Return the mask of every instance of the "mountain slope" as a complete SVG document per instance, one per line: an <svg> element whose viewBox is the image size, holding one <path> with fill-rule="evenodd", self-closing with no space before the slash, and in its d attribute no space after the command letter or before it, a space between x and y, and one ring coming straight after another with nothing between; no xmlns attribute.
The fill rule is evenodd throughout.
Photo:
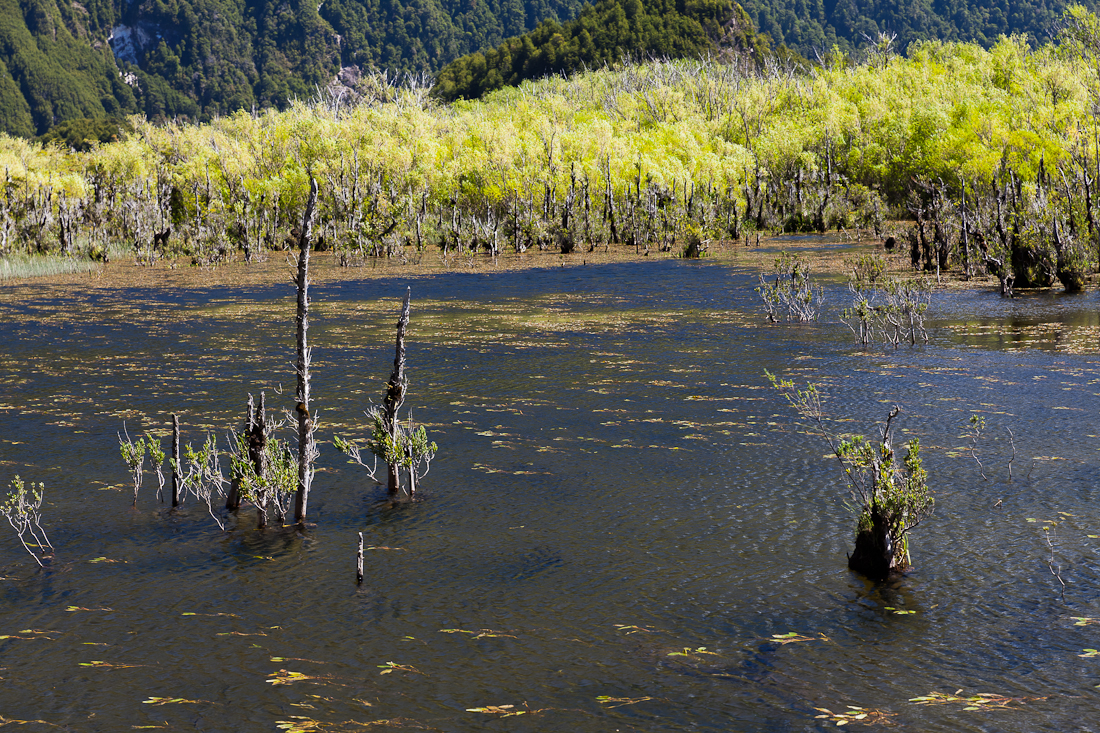
<svg viewBox="0 0 1100 733"><path fill-rule="evenodd" d="M545 18L571 18L583 6L579 0L322 0L122 0L0 0L0 130L24 136L38 134L64 120L143 112L150 117L202 118L252 106L285 105L290 99L310 96L333 81L341 68L354 66L412 73L430 73L462 55L532 29Z"/></svg>
<svg viewBox="0 0 1100 733"><path fill-rule="evenodd" d="M624 56L688 57L719 53L721 43L732 27L753 32L745 14L729 0L645 0L600 0L595 6L586 6L577 18L564 24L546 20L532 33L510 39L493 51L479 52L457 59L439 73L433 94L446 101L462 98L476 98L496 89L552 74L565 74L616 62Z"/></svg>
<svg viewBox="0 0 1100 733"><path fill-rule="evenodd" d="M132 92L119 78L110 49L102 42L96 48L91 41L88 13L76 3L61 5L55 0L0 0L0 100L3 104L0 121L5 131L23 136L39 132L62 120L83 117L98 117L136 110L136 102Z"/></svg>
<svg viewBox="0 0 1100 733"><path fill-rule="evenodd" d="M453 91L475 79L478 63L488 64L480 91L532 74L567 71L581 64L596 65L626 52L678 55L695 53L712 42L725 0L647 0L637 11L638 0L601 0L575 25L568 25L585 7L581 0L97 0L0 0L0 131L27 136L40 134L61 121L142 112L151 118L174 117L201 119L243 108L285 105L291 98L312 96L348 66L419 74L434 73L458 58L478 52L460 77L444 75L442 83ZM974 40L988 45L1001 33L1025 32L1042 41L1065 7L1064 0L742 0L746 21L757 26L759 43L784 44L810 58L837 45L843 50L858 48L881 30L898 33L898 49L919 38ZM480 93L472 87L446 97ZM1082 0L1093 11L1100 0ZM533 52L520 37L528 32Z"/></svg>
<svg viewBox="0 0 1100 733"><path fill-rule="evenodd" d="M1046 42L1052 29L1069 3L1062 0L742 0L741 4L760 31L813 59L816 51L828 51L835 44L845 51L865 45L865 36L875 37L880 32L897 33L896 47L903 50L913 41L923 39L975 41L988 48L1000 34L1027 33L1033 41ZM1077 2L1093 11L1097 8L1097 0L1085 0Z"/></svg>

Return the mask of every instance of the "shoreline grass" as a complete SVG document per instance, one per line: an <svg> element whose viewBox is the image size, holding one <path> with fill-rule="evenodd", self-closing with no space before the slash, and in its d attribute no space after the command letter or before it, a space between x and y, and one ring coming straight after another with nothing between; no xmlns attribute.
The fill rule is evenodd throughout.
<svg viewBox="0 0 1100 733"><path fill-rule="evenodd" d="M29 279L62 275L92 272L100 267L99 263L88 260L50 255L14 254L0 258L0 281Z"/></svg>

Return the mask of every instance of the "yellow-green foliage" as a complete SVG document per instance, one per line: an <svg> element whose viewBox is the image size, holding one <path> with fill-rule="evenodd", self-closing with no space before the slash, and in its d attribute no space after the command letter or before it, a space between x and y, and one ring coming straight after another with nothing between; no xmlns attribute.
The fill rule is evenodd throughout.
<svg viewBox="0 0 1100 733"><path fill-rule="evenodd" d="M0 174L6 174L9 187L13 185L30 189L48 188L71 195L83 195L85 191L85 179L81 172L82 164L81 156L63 151L54 147L43 147L28 140L0 133Z"/></svg>
<svg viewBox="0 0 1100 733"><path fill-rule="evenodd" d="M745 77L731 67L696 61L660 62L587 73L570 80L552 79L503 90L483 101L437 107L417 92L401 91L392 103L356 105L336 114L324 107L296 104L285 112L241 113L200 126L176 125L157 127L139 121L135 140L101 146L84 156L42 150L13 138L0 139L0 156L16 177L26 171L37 180L58 179L87 158L119 175L142 176L159 164L167 164L177 182L204 181L207 174L223 189L227 179L243 177L246 184L273 188L287 195L302 188L307 168L320 175L357 149L362 163L416 186L426 186L435 197L450 196L455 188L492 197L535 181L565 185L571 164L594 178L609 158L613 180L623 187L640 172L663 183L744 181L756 167L775 175L822 166L822 146L828 138L843 155L841 164L852 177L871 180L900 176L989 178L1003 160L1029 178L1043 154L1049 164L1078 142L1079 127L1093 124L1088 110L1098 91L1096 68L1089 59L1049 45L1032 51L1020 37L1004 38L988 52L973 44L926 42L881 67L840 65L803 74L777 73Z"/></svg>
<svg viewBox="0 0 1100 733"><path fill-rule="evenodd" d="M1060 46L1030 47L1022 37L1003 38L988 51L974 44L927 42L911 46L907 56L877 57L873 63L855 64L835 53L826 67L795 72L776 68L760 74L706 60L633 64L504 89L480 101L439 105L422 89L398 89L380 81L378 94L358 104L296 104L282 112L239 113L201 125L153 125L137 117L129 139L76 154L0 135L0 164L15 183L82 194L92 176L111 181L117 191L133 182L155 177L177 189L188 211L238 207L244 195L278 202L284 212L302 206L311 172L323 185L357 158L360 168L399 194L425 198L430 206L490 206L517 196L539 200L547 186L562 198L572 177L610 184L617 196L641 182L647 185L715 187L741 198L760 176L778 184L796 175L821 171L831 162L836 173L875 189L898 204L912 179L988 182L1004 164L1030 181L1042 157L1052 167L1080 146L1089 155L1096 122L1090 111L1100 97L1098 47L1083 30ZM1097 19L1077 8L1069 15L1087 30Z"/></svg>

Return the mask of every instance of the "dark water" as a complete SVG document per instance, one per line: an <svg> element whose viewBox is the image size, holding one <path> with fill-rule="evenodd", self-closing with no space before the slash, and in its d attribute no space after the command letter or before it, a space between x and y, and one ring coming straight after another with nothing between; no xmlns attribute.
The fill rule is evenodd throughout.
<svg viewBox="0 0 1100 733"><path fill-rule="evenodd" d="M151 475L133 512L115 432L164 431L169 414L181 412L188 441L239 422L248 391L268 390L269 404L290 406L293 357L291 287L56 291L32 286L9 290L0 308L0 481L17 474L48 485L44 524L57 551L48 571L39 571L10 533L0 536L0 654L0 715L27 730L361 731L393 729L547 731L795 731L835 727L817 715L858 705L905 729L925 731L1100 730L1100 657L1079 656L1100 645L1100 625L1076 622L1100 617L1100 517L1097 512L1100 297L1039 295L1004 301L991 291L937 294L928 347L860 350L836 318L845 291L833 285L821 324L766 326L754 298L755 274L733 263L659 261L488 275L448 274L414 280L409 403L441 447L419 504L395 507L330 445L323 444L307 533L258 529L247 510L222 533L199 505L170 512L154 502ZM839 471L821 439L798 430L791 410L766 385L764 370L820 383L838 429L870 433L896 400L905 436L919 436L938 504L936 514L913 534L914 571L902 580L876 587L845 569L854 526ZM397 301L409 281L393 279L334 282L314 289L315 385L324 441L335 431L362 435L362 412L388 376ZM963 698L987 692L1016 699L1004 707L909 702L934 692ZM988 421L978 447L986 479L966 448L965 425L973 413ZM353 581L358 531L372 549L361 589Z"/></svg>

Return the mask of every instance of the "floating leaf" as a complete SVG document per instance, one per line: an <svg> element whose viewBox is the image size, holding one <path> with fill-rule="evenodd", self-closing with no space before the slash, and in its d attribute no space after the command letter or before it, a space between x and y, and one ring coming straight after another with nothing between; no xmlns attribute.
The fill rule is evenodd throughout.
<svg viewBox="0 0 1100 733"><path fill-rule="evenodd" d="M960 696L963 690L959 689L953 694L948 694L936 692L932 692L927 695L909 699L910 702L923 705L956 703L964 705L963 710L975 710L984 708L1001 708L1005 709L1028 701L1041 700L1046 698L1013 697L992 693L981 693L971 696Z"/></svg>
<svg viewBox="0 0 1100 733"><path fill-rule="evenodd" d="M303 716L288 716L295 718L301 718L300 720L290 721L276 721L276 726L281 730L287 731L287 733L312 733L322 731L324 725L322 722L310 719Z"/></svg>
<svg viewBox="0 0 1100 733"><path fill-rule="evenodd" d="M115 664L99 660L94 660L90 662L79 663L80 666L98 668L130 668L148 666L146 665Z"/></svg>
<svg viewBox="0 0 1100 733"><path fill-rule="evenodd" d="M0 635L0 640L14 639L19 640L31 640L40 639L53 640L51 635L61 633L56 631L42 631L30 629L23 629L16 634L6 635Z"/></svg>
<svg viewBox="0 0 1100 733"><path fill-rule="evenodd" d="M803 635L796 632L788 632L784 634L775 634L768 640L781 644L786 644L796 642L821 641L830 641L830 639L823 634L820 634L816 637Z"/></svg>
<svg viewBox="0 0 1100 733"><path fill-rule="evenodd" d="M620 631L626 632L627 635L641 632L648 633L656 633L655 629L648 628L643 626L631 625L613 624Z"/></svg>
<svg viewBox="0 0 1100 733"><path fill-rule="evenodd" d="M815 716L815 719L831 720L839 727L855 723L877 723L890 724L890 718L897 714L875 709L853 706L848 706L846 712L840 713L834 713L830 709L819 707L813 708L823 714Z"/></svg>
<svg viewBox="0 0 1100 733"><path fill-rule="evenodd" d="M652 697L626 698L618 698L607 696L599 696L595 699L600 703L607 706L609 709L639 703L656 699Z"/></svg>
<svg viewBox="0 0 1100 733"><path fill-rule="evenodd" d="M468 712L472 712L490 714L496 714L502 717L509 717L533 713L543 712L540 710L515 710L515 705L491 705L482 707L465 709Z"/></svg>
<svg viewBox="0 0 1100 733"><path fill-rule="evenodd" d="M196 704L208 702L209 701L195 700L180 698L151 697L143 701L143 704L150 704L156 706L170 704Z"/></svg>
<svg viewBox="0 0 1100 733"><path fill-rule="evenodd" d="M395 663L391 661L381 665L376 665L383 670L380 674L384 675L389 674L395 671L401 671L423 675L425 674L410 665L404 665Z"/></svg>
<svg viewBox="0 0 1100 733"><path fill-rule="evenodd" d="M90 608L74 606L69 606L64 609L68 612L74 612L83 611L87 612L104 611L113 611L113 609L105 607L97 608Z"/></svg>
<svg viewBox="0 0 1100 733"><path fill-rule="evenodd" d="M1087 648L1082 651L1086 652L1077 656L1087 658L1100 656L1100 650Z"/></svg>
<svg viewBox="0 0 1100 733"><path fill-rule="evenodd" d="M9 719L1 715L0 716L0 726L5 726L10 724L23 725L35 723L56 728L62 728L63 726L40 719L29 720L13 719Z"/></svg>
<svg viewBox="0 0 1100 733"><path fill-rule="evenodd" d="M682 651L668 653L668 656L677 656L692 657L696 655L710 655L719 656L717 653L709 651L703 646L693 649L689 647L684 647Z"/></svg>
<svg viewBox="0 0 1100 733"><path fill-rule="evenodd" d="M305 681L326 679L324 677L310 676L299 672L280 669L275 675L266 681L273 685L285 685Z"/></svg>
<svg viewBox="0 0 1100 733"><path fill-rule="evenodd" d="M438 632L452 634L457 633L473 635L473 639L488 638L499 638L503 637L510 638L518 638L513 635L487 629L483 629L478 631L474 631L459 629L440 629ZM413 637L405 637L411 639Z"/></svg>

